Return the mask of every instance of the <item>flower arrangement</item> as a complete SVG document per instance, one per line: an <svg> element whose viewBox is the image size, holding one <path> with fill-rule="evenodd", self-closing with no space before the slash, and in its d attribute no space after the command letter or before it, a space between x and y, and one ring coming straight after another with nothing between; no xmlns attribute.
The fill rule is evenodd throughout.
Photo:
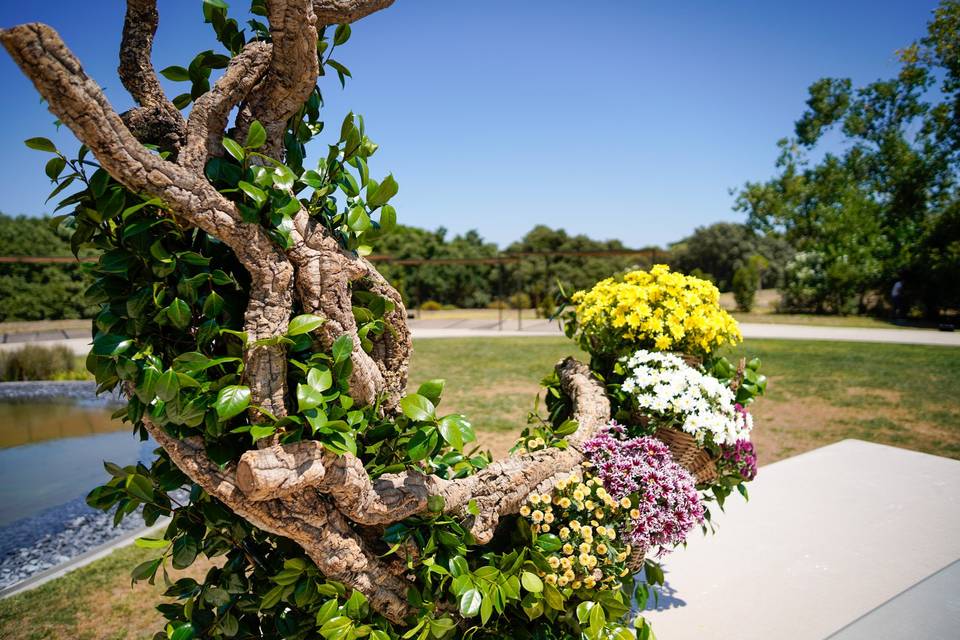
<svg viewBox="0 0 960 640"><path fill-rule="evenodd" d="M594 353L624 355L638 348L677 351L693 354L708 354L721 346L737 344L742 338L736 321L719 306L719 290L708 281L674 272L665 265L655 265L649 272L640 270L627 273L620 278L606 278L589 290L576 292L569 300L576 306L574 312L566 316L568 335L578 334L583 347Z"/></svg>
<svg viewBox="0 0 960 640"><path fill-rule="evenodd" d="M625 514L634 507L633 501L627 497L617 500L606 490L601 480L587 475L582 482L575 479L562 480L555 485L552 495L532 493L520 510L520 515L528 520L541 548L554 550L544 554L551 571L540 570L540 575L548 584L563 587L569 585L573 588L620 589L622 578L629 573L626 560L631 552L630 544L619 538L617 529Z"/></svg>
<svg viewBox="0 0 960 640"><path fill-rule="evenodd" d="M627 374L620 387L632 396L637 409L645 416L662 426L673 426L693 436L699 444L732 445L741 440L747 439L752 428L752 418L748 412L739 410L732 390L715 378L686 365L682 359L672 354L639 350L631 356L622 360Z"/></svg>
<svg viewBox="0 0 960 640"><path fill-rule="evenodd" d="M584 446L584 451L591 463L594 472L614 499L630 504L630 541L645 554L653 547L659 547L660 553L667 552L673 547L684 542L690 530L704 520L704 509L697 492L694 479L687 470L672 460L668 446L653 437L628 438L624 427L612 421L606 429L589 440Z"/></svg>

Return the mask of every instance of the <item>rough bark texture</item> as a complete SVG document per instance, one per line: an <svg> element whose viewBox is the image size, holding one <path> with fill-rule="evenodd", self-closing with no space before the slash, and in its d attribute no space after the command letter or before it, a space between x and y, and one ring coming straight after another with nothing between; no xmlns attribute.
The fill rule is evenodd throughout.
<svg viewBox="0 0 960 640"><path fill-rule="evenodd" d="M152 46L159 19L155 0L128 0L120 51L120 62L118 73L122 83L140 106L122 115L125 123L139 140L178 149L185 133L186 124L180 112L165 95L155 73L151 60Z"/></svg>
<svg viewBox="0 0 960 640"><path fill-rule="evenodd" d="M286 355L283 345L258 346L256 342L284 335L294 308L326 318L319 335L327 347L344 334L354 339L351 395L359 405L381 401L386 412L393 411L406 388L411 341L401 296L367 260L343 249L324 227L302 211L295 215L291 249L281 251L260 225L245 222L235 204L216 190L203 175L208 158L219 153L231 111L239 106L238 124L242 129L256 117L268 131L267 151L279 159L289 118L303 106L320 74L316 45L319 26L350 22L392 4L392 0L274 0L267 3L273 43L251 42L235 57L210 91L197 99L187 122L164 95L149 58L158 22L155 0L129 0L120 55L120 78L140 106L120 117L51 27L32 23L0 31L0 40L49 105L51 111L87 145L106 171L133 192L160 198L181 220L226 243L252 277L244 323L248 336L244 374L253 402L279 418L287 414ZM584 365L569 358L557 366L563 389L571 397L579 426L567 449L534 452L499 461L471 477L450 481L414 470L371 479L358 457L334 455L315 442L280 445L267 441L263 448L246 452L237 464L221 469L208 458L201 439L176 439L151 421L145 426L178 467L203 489L256 526L299 543L324 574L366 594L372 607L396 623L415 613L408 604L402 563L381 560L372 549L384 526L427 511L431 496L443 496L444 511L467 521L478 543L490 540L501 517L516 512L530 491L545 491L560 479L579 472L582 442L610 418L610 408L601 385ZM361 347L350 299L357 288L391 299L396 309L385 318L391 328L375 339L369 353ZM143 145L160 141L175 152L166 160Z"/></svg>

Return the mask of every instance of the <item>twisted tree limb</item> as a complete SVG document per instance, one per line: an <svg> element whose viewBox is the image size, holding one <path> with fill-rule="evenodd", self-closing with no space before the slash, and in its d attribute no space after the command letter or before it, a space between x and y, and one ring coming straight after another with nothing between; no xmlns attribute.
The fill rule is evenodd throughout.
<svg viewBox="0 0 960 640"><path fill-rule="evenodd" d="M156 0L128 0L120 49L120 63L118 71L122 84L140 106L120 116L136 138L142 142L148 142L175 149L179 148L186 131L186 124L181 113L166 96L157 78L151 59L153 41L159 21Z"/></svg>
<svg viewBox="0 0 960 640"><path fill-rule="evenodd" d="M222 469L207 456L201 438L176 439L149 420L144 420L145 427L180 469L211 496L221 501L234 512L262 530L289 538L298 543L326 576L339 581L365 594L373 608L395 623L399 623L414 612L406 599L407 582L369 550L342 515L317 491L307 491L255 503L237 489L237 474L233 464Z"/></svg>
<svg viewBox="0 0 960 640"><path fill-rule="evenodd" d="M546 492L558 481L577 473L583 459L582 444L610 419L610 405L602 386L590 373L587 366L569 357L557 366L562 388L572 398L574 409L573 417L581 426L568 440L569 446L563 450L552 448L510 457L494 463L471 477L451 481L413 471L385 475L372 482L361 461L350 454L334 455L314 441L278 446L244 453L238 465L238 486L252 500L264 500L312 489L328 495L339 510L354 522L370 525L386 525L427 511L430 496L441 496L444 500L444 512L466 519L471 500L479 511L471 527L472 534L481 543L490 541L501 516L516 513L528 495L535 490Z"/></svg>
<svg viewBox="0 0 960 640"><path fill-rule="evenodd" d="M267 142L261 151L277 159L282 156L283 140L288 120L308 99L321 72L317 49L317 20L311 0L267 0L267 9L273 45L269 67L257 89L249 98L237 118L238 135L242 138L253 120L259 121L265 128L267 135Z"/></svg>
<svg viewBox="0 0 960 640"><path fill-rule="evenodd" d="M272 44L255 41L247 44L241 52L231 60L223 76L219 78L210 91L198 98L195 102L187 122L186 143L178 158L181 165L195 172L202 172L208 159L221 153L223 133L226 128L231 110L240 103L263 77L271 61Z"/></svg>
<svg viewBox="0 0 960 640"><path fill-rule="evenodd" d="M394 0L313 0L314 11L321 24L326 25L350 23L393 5Z"/></svg>
<svg viewBox="0 0 960 640"><path fill-rule="evenodd" d="M245 314L245 326L251 346L245 352L245 373L249 381L254 402L278 416L286 415L286 358L282 346L257 346L256 341L281 335L286 332L293 295L293 268L285 255L270 239L260 225L244 222L234 203L223 196L201 174L163 159L146 148L133 136L110 105L97 84L86 75L80 64L51 27L41 24L26 24L0 32L0 40L49 104L50 108L92 152L107 172L132 191L160 198L185 220L227 243L251 276L250 302Z"/></svg>

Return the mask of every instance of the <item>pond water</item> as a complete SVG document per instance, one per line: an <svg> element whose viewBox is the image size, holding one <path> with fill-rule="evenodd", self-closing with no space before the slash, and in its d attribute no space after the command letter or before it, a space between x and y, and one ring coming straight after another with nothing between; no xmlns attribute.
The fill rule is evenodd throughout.
<svg viewBox="0 0 960 640"><path fill-rule="evenodd" d="M85 386L78 391L71 387L67 393L39 398L30 393L19 396L8 393L0 395L0 527L83 497L93 488L109 478L102 465L104 459L122 465L135 463L139 459L148 459L154 444L141 442L131 434L129 426L111 418L114 403L110 398L98 399L93 396L92 389ZM54 395L59 389L55 386L49 392Z"/></svg>

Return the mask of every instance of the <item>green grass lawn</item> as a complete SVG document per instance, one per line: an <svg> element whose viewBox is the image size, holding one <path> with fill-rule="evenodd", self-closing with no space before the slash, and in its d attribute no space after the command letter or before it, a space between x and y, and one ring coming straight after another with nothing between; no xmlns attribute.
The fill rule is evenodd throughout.
<svg viewBox="0 0 960 640"><path fill-rule="evenodd" d="M771 378L768 395L753 406L756 423L755 438L763 464L847 438L858 438L960 459L960 348L855 343L755 340L736 350L763 358L763 371ZM419 339L412 364L411 387L429 378L446 378L447 385L440 411L466 413L476 425L482 443L498 453L504 452L524 423L538 389L538 381L564 356L578 353L574 344L560 338ZM37 589L0 602L0 637L11 640L48 638L105 639L114 640L148 638L158 627L159 617L143 603L159 601L162 588L141 584L130 590L129 569L150 555L149 551L127 548ZM205 566L194 566L194 576L202 575Z"/></svg>

